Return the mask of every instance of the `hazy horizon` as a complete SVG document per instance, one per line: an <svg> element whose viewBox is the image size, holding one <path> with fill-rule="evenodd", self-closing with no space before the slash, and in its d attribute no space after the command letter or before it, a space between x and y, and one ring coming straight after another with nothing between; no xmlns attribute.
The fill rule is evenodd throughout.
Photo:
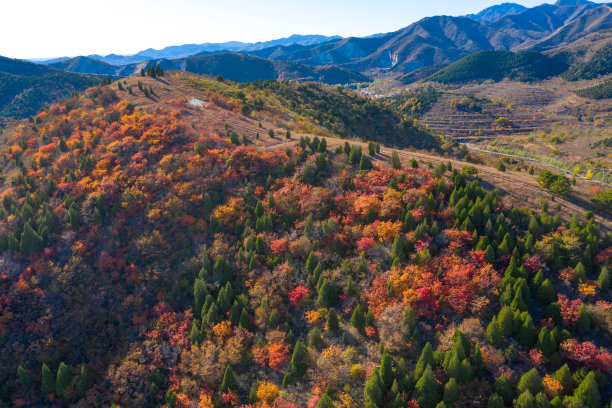
<svg viewBox="0 0 612 408"><path fill-rule="evenodd" d="M24 0L6 4L0 22L0 36L11 40L0 43L0 55L13 58L40 59L93 54L107 55L112 53L130 55L149 48L159 49L174 45L228 42L228 41L257 42L287 37L293 34L312 34L350 36L365 36L397 30L425 17L436 15L466 15L503 2L467 0L462 2L447 0L432 2L385 0L374 2L362 0L353 1L341 0L332 2L320 0L306 2L291 0L278 4L270 0L255 2L240 0L231 5L223 5L218 2L190 0L176 0L172 6L158 0L134 0L126 4L118 0L110 0L101 8L91 1L65 0L50 2L39 0ZM524 0L516 2L529 7L544 3L540 0Z"/></svg>

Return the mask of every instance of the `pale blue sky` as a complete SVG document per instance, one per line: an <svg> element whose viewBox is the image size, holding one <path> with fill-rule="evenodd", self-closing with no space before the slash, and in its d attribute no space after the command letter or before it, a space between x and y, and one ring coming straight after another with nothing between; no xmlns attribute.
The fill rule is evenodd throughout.
<svg viewBox="0 0 612 408"><path fill-rule="evenodd" d="M150 47L159 49L171 45L190 43L237 41L251 42L274 39L295 34L317 34L351 36L364 36L376 33L394 31L424 17L441 14L461 16L504 1L474 0L287 0L282 1L264 0L58 0L2 0L0 19L0 55L16 58L35 58L116 53L123 54L134 53ZM542 0L519 0L515 2L528 6L542 4Z"/></svg>

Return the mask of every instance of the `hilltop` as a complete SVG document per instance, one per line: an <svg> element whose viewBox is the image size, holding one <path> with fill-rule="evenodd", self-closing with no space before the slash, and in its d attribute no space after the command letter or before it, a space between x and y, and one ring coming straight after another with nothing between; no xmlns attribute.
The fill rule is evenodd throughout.
<svg viewBox="0 0 612 408"><path fill-rule="evenodd" d="M439 403L485 407L535 400L558 408L572 404L594 406L610 399L609 269L612 265L612 235L603 235L591 212L565 221L569 207L531 211L512 206L509 194L493 188L514 175L420 152L396 151L370 138L403 128L411 132L408 145L436 140L416 122L398 118L396 110L348 91L319 85L272 81L244 85L181 73L168 73L161 77L135 77L90 89L36 115L37 126L18 126L7 133L0 161L5 177L0 188L0 291L0 403L27 406L73 405L168 406L333 406L405 406L435 408ZM357 137L351 124L370 132L362 143L336 136ZM530 178L528 196L548 194Z"/></svg>

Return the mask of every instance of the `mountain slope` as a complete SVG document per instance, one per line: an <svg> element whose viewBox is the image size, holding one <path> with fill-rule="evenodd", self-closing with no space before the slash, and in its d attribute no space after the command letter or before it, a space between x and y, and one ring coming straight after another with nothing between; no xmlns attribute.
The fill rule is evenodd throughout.
<svg viewBox="0 0 612 408"><path fill-rule="evenodd" d="M474 14L469 14L464 17L466 17L479 22L483 24L488 24L498 20L503 17L517 14L527 9L526 7L519 4L513 3L501 3L503 4L496 5L486 8L479 12Z"/></svg>
<svg viewBox="0 0 612 408"><path fill-rule="evenodd" d="M487 50L488 51L477 52L463 58L447 66L430 76L425 80L447 83L463 82L467 81L488 79L499 80L506 78L531 81L536 79L540 79L559 74L564 71L566 67L556 59L547 57L537 51L522 51L515 53L511 51Z"/></svg>
<svg viewBox="0 0 612 408"><path fill-rule="evenodd" d="M69 72L91 74L107 76L112 76L117 75L118 67L89 57L81 56L49 64L50 67Z"/></svg>
<svg viewBox="0 0 612 408"><path fill-rule="evenodd" d="M74 92L81 91L99 81L96 79L78 74L69 73L24 61L0 57L0 117L24 117L35 114L43 106L65 98Z"/></svg>

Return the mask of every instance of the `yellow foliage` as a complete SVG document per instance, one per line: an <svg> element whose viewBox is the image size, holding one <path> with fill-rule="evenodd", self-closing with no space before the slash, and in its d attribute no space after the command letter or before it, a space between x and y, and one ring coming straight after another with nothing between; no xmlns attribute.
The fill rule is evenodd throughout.
<svg viewBox="0 0 612 408"><path fill-rule="evenodd" d="M213 326L213 331L215 335L219 338L225 338L230 336L233 332L230 320L226 320Z"/></svg>
<svg viewBox="0 0 612 408"><path fill-rule="evenodd" d="M393 222L389 221L383 221L378 225L377 229L378 237L381 242L392 242L397 234L399 234L402 228L402 222L400 221Z"/></svg>
<svg viewBox="0 0 612 408"><path fill-rule="evenodd" d="M542 382L546 395L551 399L560 394L563 388L560 382L547 374L543 379Z"/></svg>
<svg viewBox="0 0 612 408"><path fill-rule="evenodd" d="M273 401L277 397L279 393L279 387L272 383L267 381L263 381L259 386L257 390L257 396L260 400L265 401L269 403Z"/></svg>
<svg viewBox="0 0 612 408"><path fill-rule="evenodd" d="M581 283L578 285L578 289L581 294L585 296L593 296L596 294L597 284Z"/></svg>
<svg viewBox="0 0 612 408"><path fill-rule="evenodd" d="M319 312L315 310L310 310L312 311L308 311L305 313L306 317L310 324L315 324L320 320L321 316Z"/></svg>

